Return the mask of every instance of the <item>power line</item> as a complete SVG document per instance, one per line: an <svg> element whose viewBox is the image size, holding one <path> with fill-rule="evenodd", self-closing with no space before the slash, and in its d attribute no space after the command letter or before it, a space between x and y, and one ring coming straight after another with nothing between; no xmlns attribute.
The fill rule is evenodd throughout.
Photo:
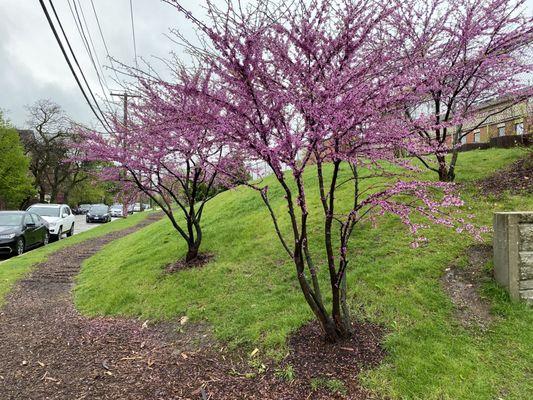
<svg viewBox="0 0 533 400"><path fill-rule="evenodd" d="M71 5L69 0L68 0L68 4L75 23L77 29L97 76L98 81L101 89L106 101L106 106L109 112L112 112L107 103L109 100L107 96L107 91L109 90L97 53L90 34L89 28L84 16L83 10L80 3L78 3L85 26L89 39L87 39L81 18L76 5L76 0L73 0L73 3L76 16L75 16ZM97 61L95 63L95 55ZM98 67L101 69L99 73ZM106 86L107 90L103 87Z"/></svg>
<svg viewBox="0 0 533 400"><path fill-rule="evenodd" d="M103 32L94 4L93 0L90 0L92 8L98 28L107 56L107 57L110 62L116 78L119 82L119 78L116 70L113 64L113 60L111 56L110 55L109 51Z"/></svg>
<svg viewBox="0 0 533 400"><path fill-rule="evenodd" d="M76 28L79 34L82 41L83 46L84 46L87 53L90 53L90 50L88 46L88 42L85 36L82 34L81 29L81 21L78 16L78 18L77 18L74 12L74 10L70 1L71 0L67 0L67 3L69 7L70 11L75 23Z"/></svg>
<svg viewBox="0 0 533 400"><path fill-rule="evenodd" d="M78 1L78 3L82 17L89 39L89 41L92 47L94 56L95 56L103 81L108 91L110 90L108 86L106 81L104 72L98 56L98 52L97 52L93 42L90 30L85 17L81 1L79 0Z"/></svg>
<svg viewBox="0 0 533 400"><path fill-rule="evenodd" d="M109 126L107 122L103 122L101 117L100 117L91 103L76 73L61 41L59 36L44 2L44 0L39 0L44 13L46 17L50 27L59 46L64 57L75 79L77 84L81 91L87 103L91 109L93 113L97 119L102 125L107 132ZM65 35L59 19L58 20L57 14L51 0L49 0L51 6L55 16L59 23L64 35L70 50L72 50ZM106 120L94 97L89 86L88 88L89 92L91 92L91 95L104 120ZM79 65L76 60L78 67L79 69ZM83 77L83 72L80 70ZM87 85L87 83L84 76L85 81Z"/></svg>
<svg viewBox="0 0 533 400"><path fill-rule="evenodd" d="M103 119L106 123L108 128L112 129L111 128L103 112L100 107L88 82L79 63L66 34L60 19L53 4L52 0L49 0L52 10L67 44L71 54L82 76L84 82L90 95L94 102L96 107L99 111Z"/></svg>
<svg viewBox="0 0 533 400"><path fill-rule="evenodd" d="M133 8L132 0L130 0L130 14L131 20L132 34L133 40L134 54L136 66L137 66L137 53L136 40L134 23Z"/></svg>

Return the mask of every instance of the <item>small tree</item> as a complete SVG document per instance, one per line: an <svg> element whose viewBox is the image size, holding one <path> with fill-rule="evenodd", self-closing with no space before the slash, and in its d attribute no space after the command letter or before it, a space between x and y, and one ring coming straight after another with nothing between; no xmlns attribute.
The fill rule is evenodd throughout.
<svg viewBox="0 0 533 400"><path fill-rule="evenodd" d="M463 203L452 194L450 184L417 181L405 162L394 157L398 150L417 151L416 140L394 117L409 99L413 82L405 67L409 65L398 52L398 45L404 38L401 32L391 29L391 19L398 5L393 2L315 0L311 2L291 2L289 6L260 1L247 12L229 2L227 10L218 10L212 3L208 4L209 25L193 17L178 1L169 1L189 17L204 34L208 44L201 50L190 47L202 64L213 71L213 85L192 89L189 94L205 98L201 104L216 104L223 109L218 115L217 132L252 160L259 160L268 164L281 187L286 201L290 230L288 234L281 227L281 218L271 206L268 187L257 182L248 185L258 190L271 216L277 236L296 269L298 282L306 300L328 339L334 342L351 334L351 320L347 300L346 273L349 263L349 240L356 226L369 217L387 213L397 214L415 235L421 226L410 219L413 213L421 214L433 222L453 226L457 222L443 211ZM308 228L310 213L304 173L312 169L318 180L324 236L321 243L312 243ZM348 210L338 208L338 188L346 184L352 185L351 205ZM326 302L318 272L322 263L328 270L331 310ZM350 179L341 181L341 168L350 171ZM370 186L362 184L372 177L383 177ZM436 187L442 192L436 198L433 193Z"/></svg>
<svg viewBox="0 0 533 400"><path fill-rule="evenodd" d="M474 1L470 0L444 1L433 0L429 2L415 1L403 2L396 21L397 28L405 33L407 39L400 43L405 57L412 62L411 68L417 82L414 92L416 106L406 106L405 113L407 122L411 129L419 135L428 153L433 155L436 162L428 161L426 157L417 155L426 167L437 173L441 181L454 181L459 148L462 138L476 130L492 118L531 96L533 91L526 81L526 75L532 71L531 54L533 35L533 24L530 16L525 15L526 0L502 0ZM478 105L500 96L506 96L508 101L492 108L490 112L480 112ZM450 161L445 160L450 148L452 155Z"/></svg>
<svg viewBox="0 0 533 400"><path fill-rule="evenodd" d="M232 164L235 159L214 134L213 118L219 111L215 104L200 104L198 97L186 95L190 91L196 91L208 83L208 79L200 72L190 74L183 68L179 73L179 83L173 84L154 80L144 75L138 75L138 89L141 100L131 107L131 114L127 128L116 118L111 118L115 132L108 134L86 131L83 147L88 159L100 161L112 164L104 170L108 179L119 181L125 188L132 184L152 199L167 216L176 230L187 243L188 249L185 260L191 262L197 258L202 240L201 219L206 205L219 191L214 189L223 182L217 168ZM225 185L232 184L224 180Z"/></svg>

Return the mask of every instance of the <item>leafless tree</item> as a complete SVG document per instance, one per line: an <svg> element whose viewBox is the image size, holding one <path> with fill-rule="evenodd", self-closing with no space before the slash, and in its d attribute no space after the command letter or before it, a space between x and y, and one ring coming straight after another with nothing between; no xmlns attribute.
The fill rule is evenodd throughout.
<svg viewBox="0 0 533 400"><path fill-rule="evenodd" d="M72 130L73 124L61 107L53 101L46 99L37 100L33 105L27 107L29 117L27 123L30 129L21 136L27 153L31 158L30 168L38 188L39 200L44 202L46 193L50 193L50 202L56 202L61 192L66 202L69 193L76 184L88 178L84 171L87 167L86 163L75 161L75 146L71 145L78 139Z"/></svg>

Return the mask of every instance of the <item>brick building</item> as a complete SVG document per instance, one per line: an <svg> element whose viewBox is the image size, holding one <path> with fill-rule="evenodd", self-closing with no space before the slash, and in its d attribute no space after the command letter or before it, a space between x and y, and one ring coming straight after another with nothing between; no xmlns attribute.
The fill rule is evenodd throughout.
<svg viewBox="0 0 533 400"><path fill-rule="evenodd" d="M533 97L513 105L513 100L509 98L498 98L482 104L478 107L477 115L475 119L463 127L463 131L467 131L475 127L473 131L464 136L461 141L463 143L485 143L496 137L533 134ZM451 145L451 137L448 137L449 143Z"/></svg>

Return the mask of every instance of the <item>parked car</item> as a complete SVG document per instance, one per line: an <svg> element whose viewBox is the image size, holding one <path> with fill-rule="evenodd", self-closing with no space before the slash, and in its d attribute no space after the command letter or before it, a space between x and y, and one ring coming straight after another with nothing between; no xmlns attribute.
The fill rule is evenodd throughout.
<svg viewBox="0 0 533 400"><path fill-rule="evenodd" d="M98 204L92 206L89 210L86 215L86 223L97 222L111 222L111 217L108 205L102 204Z"/></svg>
<svg viewBox="0 0 533 400"><path fill-rule="evenodd" d="M123 217L123 205L121 204L114 204L109 208L109 212L112 218L113 217Z"/></svg>
<svg viewBox="0 0 533 400"><path fill-rule="evenodd" d="M48 222L49 226L49 232L52 237L58 240L60 240L65 232L68 238L74 234L75 224L75 218L69 206L65 204L34 204L26 210L32 213L35 213Z"/></svg>
<svg viewBox="0 0 533 400"><path fill-rule="evenodd" d="M72 210L74 214L79 215L84 215L87 213L91 206L90 204L82 204Z"/></svg>
<svg viewBox="0 0 533 400"><path fill-rule="evenodd" d="M40 245L44 245L48 244L50 236L46 222L37 215L29 212L21 211L0 211L0 254L9 255L13 254L20 255L29 249Z"/></svg>

